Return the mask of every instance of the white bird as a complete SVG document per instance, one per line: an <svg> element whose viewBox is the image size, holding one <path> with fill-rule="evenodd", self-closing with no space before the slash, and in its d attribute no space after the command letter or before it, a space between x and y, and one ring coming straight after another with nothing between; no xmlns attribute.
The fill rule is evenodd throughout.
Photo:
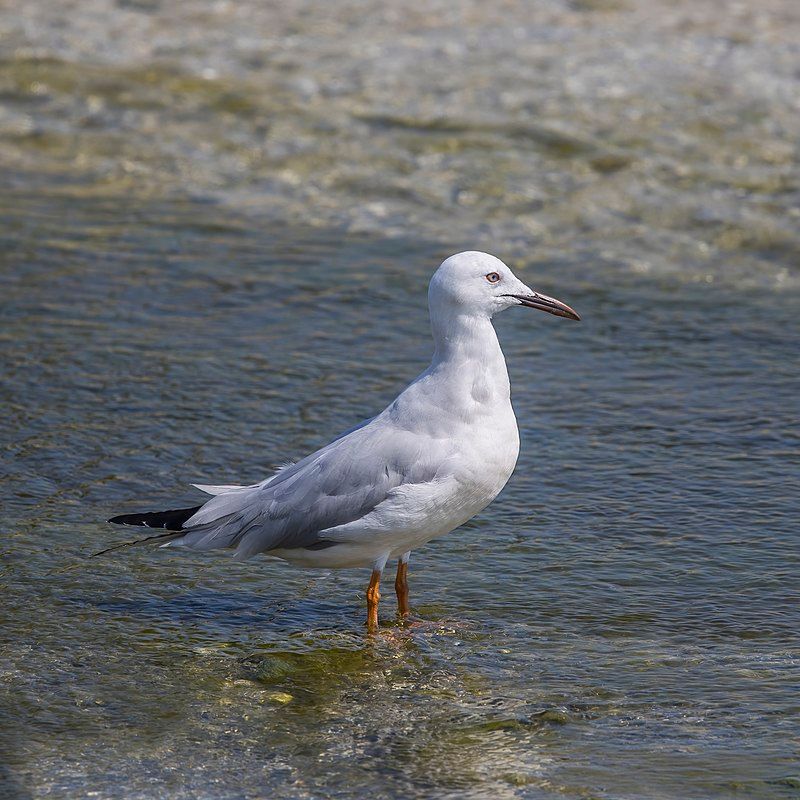
<svg viewBox="0 0 800 800"><path fill-rule="evenodd" d="M428 300L435 349L430 366L379 413L298 462L283 468L260 483L247 486L195 486L214 497L198 507L170 511L123 515L112 518L111 523L161 528L169 532L122 545L156 542L199 550L233 548L237 560L264 553L301 566L319 568L372 567L367 594L368 630L377 630L380 577L390 557L399 559L395 585L401 617L409 615L407 567L411 551L465 523L497 497L514 470L519 450L518 428L511 402L506 362L491 321L494 314L518 305L577 320L580 316L566 304L536 292L521 282L502 261L486 253L470 251L451 256L440 265L429 283Z"/></svg>

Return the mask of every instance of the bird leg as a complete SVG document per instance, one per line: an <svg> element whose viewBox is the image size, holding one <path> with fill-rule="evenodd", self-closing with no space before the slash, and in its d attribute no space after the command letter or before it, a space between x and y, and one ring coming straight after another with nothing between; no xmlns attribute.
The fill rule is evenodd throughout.
<svg viewBox="0 0 800 800"><path fill-rule="evenodd" d="M395 584L395 588L398 604L398 611L401 617L406 618L410 612L407 576L408 572L408 561L401 559L398 563Z"/></svg>
<svg viewBox="0 0 800 800"><path fill-rule="evenodd" d="M378 605L380 598L379 588L382 571L377 569L373 569L368 587L366 592L368 616L367 619L367 626L368 632L373 633L377 632L378 628Z"/></svg>

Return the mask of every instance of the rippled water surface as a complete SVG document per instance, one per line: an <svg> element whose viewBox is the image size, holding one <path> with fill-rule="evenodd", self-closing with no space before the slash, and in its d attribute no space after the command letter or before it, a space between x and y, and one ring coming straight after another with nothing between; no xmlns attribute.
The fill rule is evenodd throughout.
<svg viewBox="0 0 800 800"><path fill-rule="evenodd" d="M252 798L791 798L800 795L800 529L798 134L797 12L794 4L555 2L527 5L424 4L401 11L365 3L309 4L89 2L22 6L0 12L0 152L7 186L0 198L0 341L3 645L0 657L0 796ZM418 624L400 627L387 586L379 636L364 635L363 572L307 572L263 559L234 564L227 556L137 549L90 561L84 556L121 537L102 521L112 513L198 501L189 482L253 482L383 407L431 356L424 294L431 271L451 251L479 246L506 258L526 282L577 307L581 324L516 309L498 318L523 440L518 470L498 500L471 523L413 555L410 586Z"/></svg>

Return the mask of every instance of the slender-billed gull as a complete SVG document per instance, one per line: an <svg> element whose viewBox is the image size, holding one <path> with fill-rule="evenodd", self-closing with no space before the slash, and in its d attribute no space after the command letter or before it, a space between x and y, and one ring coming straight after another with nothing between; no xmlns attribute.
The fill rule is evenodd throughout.
<svg viewBox="0 0 800 800"><path fill-rule="evenodd" d="M116 516L109 522L163 529L167 532L121 545L151 542L200 550L232 547L240 560L262 552L301 566L323 568L372 567L372 574L366 594L369 631L377 630L380 578L389 558L399 558L395 584L400 616L409 615L407 567L411 551L465 523L497 497L514 470L519 450L518 428L511 402L506 362L491 321L494 314L519 305L578 321L579 315L564 303L536 292L521 282L502 261L485 253L469 251L446 258L430 280L428 299L435 350L430 366L377 415L354 428L317 451L255 485L195 486L213 497L198 507Z"/></svg>

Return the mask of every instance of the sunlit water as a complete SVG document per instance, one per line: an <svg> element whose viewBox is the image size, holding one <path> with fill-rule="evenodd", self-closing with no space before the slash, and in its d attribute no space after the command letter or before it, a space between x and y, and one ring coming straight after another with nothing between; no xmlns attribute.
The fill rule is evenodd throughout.
<svg viewBox="0 0 800 800"><path fill-rule="evenodd" d="M484 12L362 16L355 4L334 17L274 11L272 39L247 38L248 24L267 26L259 5L167 6L145 3L31 5L0 18L13 49L3 64L2 152L8 186L0 198L2 456L0 791L10 797L361 798L791 798L800 794L799 452L797 185L793 159L791 7L775 3L766 18L739 6L719 22L708 7L657 11L611 3L544 4L533 16L505 7L478 49L469 44ZM410 570L415 626L397 625L390 587L384 591L380 635L364 635L364 572L306 572L260 558L239 565L226 556L137 549L90 561L84 556L126 534L103 523L114 512L173 507L201 499L189 482L253 482L383 407L430 357L425 291L429 275L444 255L475 245L507 257L526 282L580 310L580 325L519 309L496 320L509 365L523 444L518 469L499 499L470 524L414 554ZM383 38L382 52L359 47L368 33Z"/></svg>

